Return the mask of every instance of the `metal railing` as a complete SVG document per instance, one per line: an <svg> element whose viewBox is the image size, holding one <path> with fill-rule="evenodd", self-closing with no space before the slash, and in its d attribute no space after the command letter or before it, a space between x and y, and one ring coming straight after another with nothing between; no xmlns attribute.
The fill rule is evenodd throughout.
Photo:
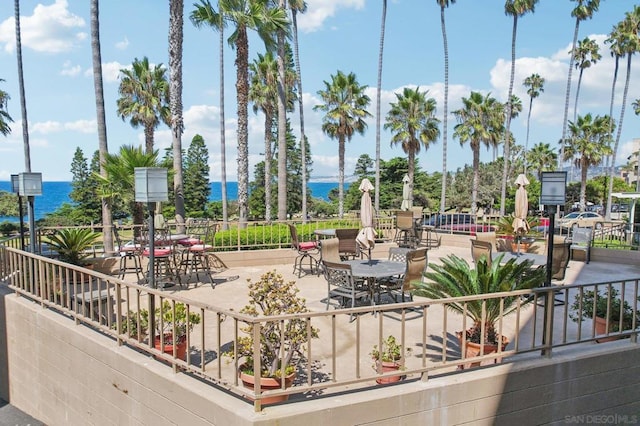
<svg viewBox="0 0 640 426"><path fill-rule="evenodd" d="M580 314L587 307L579 305L578 311L572 308L576 295L583 295L586 291L615 289L632 310L633 321L630 327L620 327L607 333L608 337L626 337L637 343L639 279L554 287L452 299L426 300L267 317L254 317L127 282L113 277L5 246L0 246L0 265L4 283L17 293L61 314L78 324L84 324L114 339L118 344L134 347L170 364L175 372L181 371L198 376L211 384L252 400L256 411L261 410L263 398L279 395L294 395L299 398L308 398L334 389L356 391L360 387L375 386L375 380L400 374L408 379L427 379L478 363L516 362L520 353L535 353L549 358L560 347L596 341L595 318L584 318ZM297 377L291 387L286 387L283 378L279 390L246 389L240 381L238 371L244 359L226 358L223 354L232 353L239 340L248 337L244 330L249 326L257 336L261 328L275 322L281 339L289 321L302 321L306 326L304 350L296 355ZM479 301L485 306L491 299L501 300L501 313L507 308L504 300L515 297L515 312L500 319L496 325L497 335L508 337L509 345L497 348L497 352L469 356L461 349L471 344L465 339L459 342L455 333L472 325L467 318L452 312L449 307L453 302L465 305ZM152 312L166 302L173 313L182 302L187 312L199 315L200 323L186 324L186 357L181 359L176 346L167 346L165 333L159 333L159 343L152 338L157 333L144 329L144 311ZM370 352L375 344L379 349L387 335L393 335L404 348L413 348L413 354L402 359L402 372L382 373L373 368ZM175 331L181 326L169 316L159 317L159 329ZM254 371L261 371L260 356L254 356ZM259 339L254 339L253 354L260 354ZM608 323L621 325L621 320L612 317ZM314 328L318 330L318 339L312 338ZM610 297L607 306L615 306Z"/></svg>

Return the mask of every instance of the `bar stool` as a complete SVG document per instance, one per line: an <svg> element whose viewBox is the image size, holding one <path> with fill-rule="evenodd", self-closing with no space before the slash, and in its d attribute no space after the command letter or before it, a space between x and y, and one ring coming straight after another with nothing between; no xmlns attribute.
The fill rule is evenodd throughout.
<svg viewBox="0 0 640 426"><path fill-rule="evenodd" d="M202 271L209 279L211 283L213 281L206 254L213 250L213 246L206 242L211 240L215 234L215 224L206 219L190 219L187 224L187 233L189 237L177 242L184 248L182 251L180 266L184 271L185 275L190 275L195 273L198 283L200 280L199 275Z"/></svg>
<svg viewBox="0 0 640 426"><path fill-rule="evenodd" d="M141 246L135 242L135 239L127 243L123 244L119 233L117 227L114 227L113 230L118 248L118 252L120 257L118 273L118 278L123 279L127 273L135 273L138 280L139 281L144 278L142 269L140 256L141 252Z"/></svg>
<svg viewBox="0 0 640 426"><path fill-rule="evenodd" d="M177 283L182 286L180 278L175 267L175 253L173 248L169 230L167 229L160 229L155 232L154 241L154 267L148 264L147 275L147 281L150 273L153 273L156 285L161 288L170 287ZM149 232L148 228L143 228L141 235L142 241L149 241ZM142 252L142 256L148 259L150 258L150 247L146 246Z"/></svg>

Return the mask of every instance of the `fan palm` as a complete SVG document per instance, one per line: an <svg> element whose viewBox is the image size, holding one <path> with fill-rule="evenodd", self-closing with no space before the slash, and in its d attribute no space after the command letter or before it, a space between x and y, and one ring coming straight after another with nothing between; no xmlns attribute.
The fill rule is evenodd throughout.
<svg viewBox="0 0 640 426"><path fill-rule="evenodd" d="M322 129L329 137L338 140L339 150L339 182L338 186L339 198L339 205L338 209L339 217L343 218L344 208L344 178L345 142L351 139L354 133L363 134L367 126L364 118L372 116L365 108L370 104L370 98L364 93L368 86L359 84L354 73L345 74L339 70L336 75L331 75L331 82L324 81L325 89L317 92L325 103L317 105L313 109L325 112Z"/></svg>
<svg viewBox="0 0 640 426"><path fill-rule="evenodd" d="M403 94L396 94L397 102L391 104L384 128L392 132L391 145L401 144L403 151L408 155L409 200L413 200L413 189L415 166L415 155L420 152L421 145L427 150L431 143L435 142L441 133L438 127L440 120L435 117L436 109L436 102L434 98L427 98L428 91L422 92L418 89L404 88Z"/></svg>
<svg viewBox="0 0 640 426"><path fill-rule="evenodd" d="M527 93L530 97L529 110L528 109L527 124L526 137L524 155L524 172L526 175L527 169L527 155L529 139L530 123L531 114L532 110L533 100L539 96L541 92L544 92L544 87L545 79L538 74L533 74L524 80L523 86L527 87Z"/></svg>
<svg viewBox="0 0 640 426"><path fill-rule="evenodd" d="M586 37L586 38L578 42L578 45L572 53L575 63L575 68L580 70L578 81L576 87L576 93L574 107L574 122L577 118L578 101L583 74L585 69L589 68L597 63L601 58L599 51L599 47L596 41Z"/></svg>
<svg viewBox="0 0 640 426"><path fill-rule="evenodd" d="M533 146L533 148L526 154L528 163L536 171L539 182L541 180L541 174L543 171L554 170L557 164L557 154L551 149L550 144L541 142Z"/></svg>
<svg viewBox="0 0 640 426"><path fill-rule="evenodd" d="M424 272L425 282L418 282L414 284L414 294L432 299L455 298L470 296L489 295L496 293L511 292L539 287L544 283L546 273L544 268L532 268L532 261L527 260L519 263L515 259L511 259L505 263L501 263L501 257L493 261L489 267L486 257L481 257L476 264L476 268L472 269L467 261L454 255L450 255L441 259L443 265L433 264L428 265L433 271ZM468 334L469 340L480 344L480 336L484 335L484 342L497 345L498 339L495 324L500 318L513 312L520 306L526 304L529 300L524 300L518 295L500 297L492 297L462 302L455 301L447 303L448 308L463 315L467 315L473 322Z"/></svg>
<svg viewBox="0 0 640 426"><path fill-rule="evenodd" d="M142 60L135 59L131 69L120 69L119 99L117 101L117 112L123 121L128 117L133 127L143 126L145 139L145 150L148 155L154 152L154 131L161 122L170 124L170 111L168 106L169 98L169 87L166 76L166 69L160 63L151 68L148 58L144 56Z"/></svg>
<svg viewBox="0 0 640 426"><path fill-rule="evenodd" d="M9 123L14 121L11 117L8 112L8 101L10 97L6 91L0 90L0 133L5 136L11 133L11 129ZM0 79L0 83L6 80Z"/></svg>

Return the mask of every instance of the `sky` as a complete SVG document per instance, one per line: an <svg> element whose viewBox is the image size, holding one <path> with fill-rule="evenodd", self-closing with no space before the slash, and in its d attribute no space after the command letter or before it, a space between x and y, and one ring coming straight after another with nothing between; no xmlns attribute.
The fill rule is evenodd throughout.
<svg viewBox="0 0 640 426"><path fill-rule="evenodd" d="M41 171L45 181L71 181L70 167L76 148L80 147L89 160L98 146L90 39L89 1L43 0L21 0L22 49L32 171ZM305 125L313 160L312 180L338 181L338 143L321 132L322 114L312 108L322 102L318 93L337 71L353 72L371 99L366 133L347 142L345 173L351 175L359 155L366 154L375 159L376 125L376 93L382 2L370 0L307 0L308 11L298 17ZM561 138L570 50L576 23L570 14L576 3L568 0L540 0L534 13L518 19L514 92L523 102L523 112L510 123L517 144L525 145L529 99L522 81L535 72L546 79L543 93L534 100L531 116L529 147L541 141L556 149ZM508 95L513 19L504 13L504 0L460 0L445 10L449 55L449 112L461 108L461 99L474 91L489 93L503 103ZM118 72L146 56L152 64L168 64L168 1L148 0L110 0L100 2L100 33L109 152L115 152L123 145L144 145L143 131L117 116ZM436 1L388 0L381 99L381 127L391 104L404 87L418 87L437 101L437 118L443 119L444 61L440 9ZM219 34L207 27L196 29L188 19L194 2L186 1L185 8L183 67L183 98L185 131L181 141L186 151L194 135L202 134L209 150L210 181L220 180ZM609 114L614 65L605 38L636 2L629 0L603 0L593 19L581 22L578 40L591 36L600 44L601 60L583 73L577 114ZM0 180L10 180L10 175L24 171L24 154L17 69L13 2L4 1L0 9L0 80L0 88L11 96L8 107L13 120L11 135L0 138ZM235 181L237 176L236 146L235 51L225 45L224 60L227 181ZM637 57L632 65L628 98L616 164L623 165L632 151L632 138L640 138L639 117L635 116L630 103L640 97L640 66ZM454 116L449 115L447 170L454 170L472 162L471 149L453 137ZM250 171L263 158L263 115L253 113L250 105L249 124ZM429 173L443 171L442 137L417 155L420 168ZM381 159L406 156L400 146L390 146L390 133L381 129ZM618 121L625 78L626 59L620 64L613 117ZM156 131L155 144L161 152L172 144L170 130L162 124ZM254 36L250 37L250 62L265 50L263 43ZM578 72L574 69L569 117L572 121ZM298 112L290 115L295 135L300 136ZM494 153L482 147L481 161L492 161Z"/></svg>

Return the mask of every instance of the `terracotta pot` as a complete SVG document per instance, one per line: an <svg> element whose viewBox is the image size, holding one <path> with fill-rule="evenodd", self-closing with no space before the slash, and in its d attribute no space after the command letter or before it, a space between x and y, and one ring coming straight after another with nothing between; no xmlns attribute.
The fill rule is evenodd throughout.
<svg viewBox="0 0 640 426"><path fill-rule="evenodd" d="M523 253L527 253L531 245L530 243L522 243L522 241L519 245L520 252ZM516 253L518 250L518 245L517 243L512 241L511 244L511 252Z"/></svg>
<svg viewBox="0 0 640 426"><path fill-rule="evenodd" d="M596 336L601 335L607 335L606 322L606 318L596 317L595 320L595 332ZM618 340L622 338L622 336L617 335L613 336L609 336L597 339L596 340L597 343L609 342L610 341ZM611 320L610 323L611 326Z"/></svg>
<svg viewBox="0 0 640 426"><path fill-rule="evenodd" d="M469 358L479 356L481 352L482 344L472 342L467 339L465 343L465 358ZM482 352L484 356L485 355L498 352L498 345L485 343L484 348ZM460 370L461 369L475 367L482 365L482 363L487 361L480 361L458 366ZM509 341L505 336L502 336L502 350L505 350L506 346L508 345ZM462 345L462 332L455 332L460 342L461 347ZM498 358L495 361L496 364L502 360Z"/></svg>
<svg viewBox="0 0 640 426"><path fill-rule="evenodd" d="M164 335L164 346L165 347L161 348L160 336L155 336L155 349L160 350L164 353L173 356L174 350L174 344L169 342L173 342L173 335L169 333ZM179 339L177 344L176 353L176 357L183 360L186 360L186 356L187 344L186 339Z"/></svg>
<svg viewBox="0 0 640 426"><path fill-rule="evenodd" d="M381 371L383 373L400 370L401 366L400 364L394 361L384 361L380 362L376 361L378 367L378 371ZM393 375L395 376L383 377L376 379L377 384L385 384L397 382L401 380L401 375Z"/></svg>
<svg viewBox="0 0 640 426"><path fill-rule="evenodd" d="M281 389L281 382L279 378L261 377L260 380L260 385L261 391ZM255 376L242 372L243 368L241 365L239 372L239 376L245 388L254 390L255 380ZM278 403L279 402L287 401L290 395L279 395L277 396L271 396L260 399L262 405ZM295 371L289 375L285 377L285 389L291 386L296 376ZM252 401L255 399L249 396L248 398Z"/></svg>

